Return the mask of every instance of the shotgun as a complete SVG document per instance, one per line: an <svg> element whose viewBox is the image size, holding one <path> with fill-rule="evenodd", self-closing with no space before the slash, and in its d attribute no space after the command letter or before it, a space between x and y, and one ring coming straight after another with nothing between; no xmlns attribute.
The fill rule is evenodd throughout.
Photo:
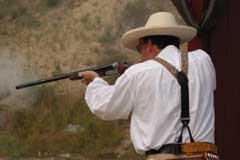
<svg viewBox="0 0 240 160"><path fill-rule="evenodd" d="M73 79L80 79L83 77L78 77L79 73L86 71L93 71L97 72L100 76L105 76L110 75L116 73L116 71L121 74L130 66L125 62L116 62L111 64L94 67L72 72L64 74L57 75L49 78L42 79L29 82L21 84L16 86L16 89L20 89L24 88L38 85L55 81L66 79L68 78Z"/></svg>

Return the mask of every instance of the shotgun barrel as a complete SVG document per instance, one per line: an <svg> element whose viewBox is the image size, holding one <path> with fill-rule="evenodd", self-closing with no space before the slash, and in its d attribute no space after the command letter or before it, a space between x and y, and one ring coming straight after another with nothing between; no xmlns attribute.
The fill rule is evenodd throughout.
<svg viewBox="0 0 240 160"><path fill-rule="evenodd" d="M73 76L78 76L79 74L80 73L86 71L94 71L98 73L103 73L105 75L106 72L108 71L115 70L118 65L121 64L125 64L127 63L122 63L116 62L108 65L104 65L91 68L81 70L64 74L57 75L49 78L37 80L21 84L16 86L16 89L20 89L24 88L38 85L51 82L60 80L69 78ZM81 79L81 77L78 78Z"/></svg>

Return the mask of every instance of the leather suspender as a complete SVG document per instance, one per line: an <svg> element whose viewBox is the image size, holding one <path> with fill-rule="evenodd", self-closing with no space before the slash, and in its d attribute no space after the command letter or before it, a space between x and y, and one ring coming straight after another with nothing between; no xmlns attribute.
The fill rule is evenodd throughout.
<svg viewBox="0 0 240 160"><path fill-rule="evenodd" d="M188 123L189 125L190 120L189 109L189 97L188 80L187 76L188 72L188 54L186 53L181 53L182 69L182 71L178 71L174 66L163 59L159 57L155 57L154 60L158 62L164 66L178 81L181 87L181 116L182 128L181 133L178 139L178 142L176 143L182 144L182 137L184 129L185 128L187 128L190 138L190 142L194 142L194 139L193 139Z"/></svg>

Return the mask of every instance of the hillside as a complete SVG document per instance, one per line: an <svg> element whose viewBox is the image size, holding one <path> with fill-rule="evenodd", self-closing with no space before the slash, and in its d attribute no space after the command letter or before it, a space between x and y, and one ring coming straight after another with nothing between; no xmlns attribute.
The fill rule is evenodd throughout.
<svg viewBox="0 0 240 160"><path fill-rule="evenodd" d="M0 133L0 156L7 157L56 157L64 159L74 158L77 159L142 159L134 151L129 139L128 121L123 121L105 122L98 119L90 113L84 101L83 93L84 95L85 86L76 81L65 80L22 90L15 90L15 85L25 82L98 65L106 64L118 61L134 61L138 60L138 54L125 49L121 47L119 41L122 34L131 28L143 25L150 14L159 11L169 11L173 13L177 16L180 23L184 23L177 13L170 1L162 0L101 0L70 0L66 1L62 0L37 0L33 1L29 0L0 0L0 117L0 127L2 130ZM115 82L116 76L105 78L111 83Z"/></svg>

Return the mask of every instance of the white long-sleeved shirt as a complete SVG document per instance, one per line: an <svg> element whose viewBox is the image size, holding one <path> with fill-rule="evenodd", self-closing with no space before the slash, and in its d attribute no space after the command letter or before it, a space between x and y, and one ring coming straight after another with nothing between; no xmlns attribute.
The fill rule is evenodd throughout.
<svg viewBox="0 0 240 160"><path fill-rule="evenodd" d="M85 99L91 111L100 118L104 120L127 119L131 111L131 124L130 129L131 139L136 151L141 154L150 149L159 149L162 145L176 142L180 134L181 126L180 116L181 110L180 86L175 78L170 73L170 72L159 63L153 60L150 60L134 65L127 69L124 74L118 78L114 85L110 85L101 78L95 78L94 81L89 84L86 90ZM191 129L193 137L195 141L204 142L209 142L214 143L214 99L213 95L216 88L216 82L214 66L208 54L201 50L196 50L189 53L189 72L188 70L189 85L190 123L189 125ZM175 46L169 45L160 52L157 56L162 58L172 64L179 70L181 70L181 56L179 51ZM183 135L183 142L188 142L190 139L186 130Z"/></svg>

